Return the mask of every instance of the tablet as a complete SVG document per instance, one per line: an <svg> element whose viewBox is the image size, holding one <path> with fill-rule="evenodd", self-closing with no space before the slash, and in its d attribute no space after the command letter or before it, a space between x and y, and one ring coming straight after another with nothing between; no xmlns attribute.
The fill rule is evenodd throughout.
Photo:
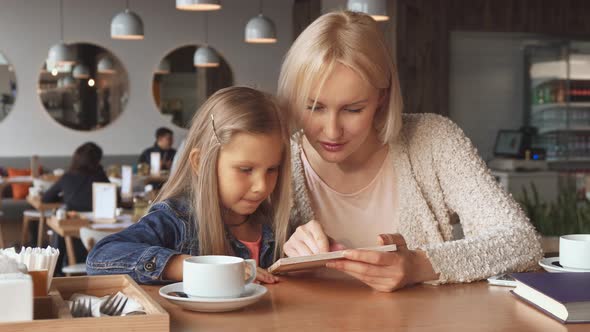
<svg viewBox="0 0 590 332"><path fill-rule="evenodd" d="M503 286L510 287L514 287L518 286L516 280L507 273L506 274L502 274L493 276L488 278L487 280L490 285Z"/></svg>
<svg viewBox="0 0 590 332"><path fill-rule="evenodd" d="M274 274L286 272L310 269L320 267L324 267L327 262L344 258L344 250L337 251L306 256L282 258L277 261L271 266L268 269L269 272ZM365 250L387 252L397 251L397 247L394 243L393 245L389 245L365 248L357 248L360 250Z"/></svg>

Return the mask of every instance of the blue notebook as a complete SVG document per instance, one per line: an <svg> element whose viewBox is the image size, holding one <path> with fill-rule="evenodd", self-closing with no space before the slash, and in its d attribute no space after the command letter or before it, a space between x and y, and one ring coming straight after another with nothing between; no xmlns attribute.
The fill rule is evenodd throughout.
<svg viewBox="0 0 590 332"><path fill-rule="evenodd" d="M517 280L517 287L511 292L518 297L554 318L563 323L585 323L590 322L590 273L515 273L511 275Z"/></svg>

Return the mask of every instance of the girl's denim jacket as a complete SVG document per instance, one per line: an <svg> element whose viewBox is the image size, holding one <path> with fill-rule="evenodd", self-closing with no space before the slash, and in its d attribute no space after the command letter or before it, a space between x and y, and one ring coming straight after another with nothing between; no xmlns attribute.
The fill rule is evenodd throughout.
<svg viewBox="0 0 590 332"><path fill-rule="evenodd" d="M170 258L174 255L180 254L199 255L198 248L198 240L194 217L190 216L188 201L184 199L170 199L155 204L150 208L149 212L137 223L120 232L108 236L97 243L88 256L86 266L88 275L107 274L129 274L136 282L144 284L157 284L173 281L162 279L163 270ZM271 227L267 224L263 224L259 262L261 267L265 268L273 264L274 236ZM250 258L250 252L245 245L233 237L230 232L226 232L235 256L241 257L245 259Z"/></svg>

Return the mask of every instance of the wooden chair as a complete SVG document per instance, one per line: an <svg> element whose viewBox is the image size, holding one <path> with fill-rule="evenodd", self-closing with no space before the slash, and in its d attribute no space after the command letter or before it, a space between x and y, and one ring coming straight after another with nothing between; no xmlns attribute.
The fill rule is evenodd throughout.
<svg viewBox="0 0 590 332"><path fill-rule="evenodd" d="M23 213L22 229L21 240L21 244L23 247L27 243L28 237L28 233L29 225L31 221L39 221L38 230L37 241L36 246L41 247L43 246L44 233L44 222L41 221L41 212L36 210L25 210ZM48 218L52 216L52 211L44 211L45 217L44 219Z"/></svg>
<svg viewBox="0 0 590 332"><path fill-rule="evenodd" d="M114 232L101 231L97 230L87 227L82 227L80 230L80 238L85 248L90 252L96 243L105 237L113 233ZM86 274L86 263L78 263L80 264L71 265L63 268L62 272L68 276L75 274Z"/></svg>

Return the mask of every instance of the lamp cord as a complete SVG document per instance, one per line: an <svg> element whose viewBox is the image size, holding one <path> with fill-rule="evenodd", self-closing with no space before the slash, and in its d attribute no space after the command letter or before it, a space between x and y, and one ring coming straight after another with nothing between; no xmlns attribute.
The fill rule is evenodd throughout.
<svg viewBox="0 0 590 332"><path fill-rule="evenodd" d="M204 13L204 20L205 28L204 26L205 36L205 46L208 46L208 14L206 13Z"/></svg>
<svg viewBox="0 0 590 332"><path fill-rule="evenodd" d="M64 40L64 31L63 14L63 0L60 0L60 36L62 43Z"/></svg>

